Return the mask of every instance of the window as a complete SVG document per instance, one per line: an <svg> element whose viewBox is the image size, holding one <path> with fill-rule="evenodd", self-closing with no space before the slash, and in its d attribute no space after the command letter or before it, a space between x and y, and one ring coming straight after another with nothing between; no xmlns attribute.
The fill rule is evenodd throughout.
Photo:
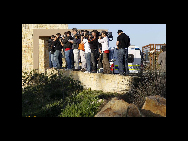
<svg viewBox="0 0 188 141"><path fill-rule="evenodd" d="M134 61L134 55L132 54L128 54L128 63L133 63Z"/></svg>

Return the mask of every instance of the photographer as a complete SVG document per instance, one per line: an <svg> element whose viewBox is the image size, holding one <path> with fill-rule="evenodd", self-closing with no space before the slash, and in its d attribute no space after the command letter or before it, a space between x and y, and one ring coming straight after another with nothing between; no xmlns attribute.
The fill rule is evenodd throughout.
<svg viewBox="0 0 188 141"><path fill-rule="evenodd" d="M102 44L102 48L103 58L103 73L107 74L111 74L111 72L109 62L108 56L109 54L109 40L107 36L107 32L106 31L102 31L102 35L103 39L102 40L100 35L98 41L98 42Z"/></svg>
<svg viewBox="0 0 188 141"><path fill-rule="evenodd" d="M77 37L79 37L77 33L77 29L75 28L72 29L73 33L73 41L68 41L71 42L73 45L73 50L74 58L75 66L75 70L79 70L79 53L80 53L78 49L78 46L81 41L82 40Z"/></svg>
<svg viewBox="0 0 188 141"><path fill-rule="evenodd" d="M65 49L65 56L67 67L67 69L72 69L71 66L71 58L72 44L72 43L68 41L71 40L72 40L71 33L69 30L67 33L66 31L66 38L65 36L64 40L61 41L63 46Z"/></svg>
<svg viewBox="0 0 188 141"><path fill-rule="evenodd" d="M91 55L92 69L92 73L96 73L97 71L97 61L98 47L97 31L97 30L93 30L92 33L92 37L91 35L88 41L89 45L90 43Z"/></svg>
<svg viewBox="0 0 188 141"><path fill-rule="evenodd" d="M54 67L55 66L54 63L54 54L55 50L53 46L53 42L55 41L53 41L55 37L53 34L51 37L51 40L49 40L49 64L50 68Z"/></svg>
<svg viewBox="0 0 188 141"><path fill-rule="evenodd" d="M54 62L54 66L55 64L54 68L57 69L55 68L60 69L62 65L62 58L61 54L62 56L61 51L62 47L60 42L60 38L61 34L59 33L57 33L55 39L54 37L54 41L53 46L55 46L54 59L55 59Z"/></svg>
<svg viewBox="0 0 188 141"><path fill-rule="evenodd" d="M91 71L91 65L90 67L91 63L91 51L90 46L88 42L89 34L86 30L84 33L84 35L85 35L83 40L82 43L83 44L84 44L85 53L86 59L87 72L86 70L84 73L90 73Z"/></svg>
<svg viewBox="0 0 188 141"><path fill-rule="evenodd" d="M82 35L81 38L81 43L79 44L79 48L78 48L80 52L81 61L82 63L82 67L81 71L84 72L85 72L86 68L86 59L85 54L84 43L82 42L84 37ZM80 36L82 32L83 31L80 31Z"/></svg>

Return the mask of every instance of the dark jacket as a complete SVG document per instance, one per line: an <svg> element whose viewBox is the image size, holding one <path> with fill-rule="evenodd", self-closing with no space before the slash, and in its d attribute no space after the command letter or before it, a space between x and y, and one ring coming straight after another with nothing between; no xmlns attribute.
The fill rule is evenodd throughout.
<svg viewBox="0 0 188 141"><path fill-rule="evenodd" d="M71 43L68 41L69 39L72 40L74 39L70 36L67 37L65 37L65 39L61 42L65 45L63 46L66 50L66 48L72 48L72 43Z"/></svg>
<svg viewBox="0 0 188 141"><path fill-rule="evenodd" d="M60 37L59 37L53 42L53 46L55 46L55 50L60 50L61 52L62 47L60 41L59 42Z"/></svg>
<svg viewBox="0 0 188 141"><path fill-rule="evenodd" d="M88 41L89 45L90 43L90 48L91 50L96 49L98 50L98 39L96 38L94 38Z"/></svg>
<svg viewBox="0 0 188 141"><path fill-rule="evenodd" d="M78 43L79 45L81 41L82 40L77 38L77 40L74 35L73 40L73 49L78 49Z"/></svg>
<svg viewBox="0 0 188 141"><path fill-rule="evenodd" d="M49 52L50 50L52 55L55 51L55 47L54 49L53 42L55 41L51 40L49 44Z"/></svg>

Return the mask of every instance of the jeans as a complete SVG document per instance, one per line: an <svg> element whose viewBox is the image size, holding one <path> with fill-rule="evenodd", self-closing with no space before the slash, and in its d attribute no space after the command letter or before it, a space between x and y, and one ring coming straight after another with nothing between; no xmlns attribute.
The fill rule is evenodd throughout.
<svg viewBox="0 0 188 141"><path fill-rule="evenodd" d="M71 67L71 63L72 59L71 61L71 55L72 49L71 49L67 51L65 51L65 57L68 70L69 69L73 69Z"/></svg>
<svg viewBox="0 0 188 141"><path fill-rule="evenodd" d="M49 67L52 68L53 67L51 59L51 52L49 52Z"/></svg>
<svg viewBox="0 0 188 141"><path fill-rule="evenodd" d="M60 50L56 50L54 53L55 64L54 68L56 68L60 69L60 68L62 65L62 61L60 60L61 56L61 51ZM61 66L60 64L61 62Z"/></svg>
<svg viewBox="0 0 188 141"><path fill-rule="evenodd" d="M85 53L86 59L87 71L90 72L91 70L91 53L89 52L87 53Z"/></svg>
<svg viewBox="0 0 188 141"><path fill-rule="evenodd" d="M125 70L125 74L128 75L129 74L128 61L128 49L124 49L122 48L118 50L118 55L117 53L118 57L119 69L119 74L122 75L123 75L123 74Z"/></svg>
<svg viewBox="0 0 188 141"><path fill-rule="evenodd" d="M51 60L53 67L56 66L55 63L56 65L55 61L54 54L51 54Z"/></svg>

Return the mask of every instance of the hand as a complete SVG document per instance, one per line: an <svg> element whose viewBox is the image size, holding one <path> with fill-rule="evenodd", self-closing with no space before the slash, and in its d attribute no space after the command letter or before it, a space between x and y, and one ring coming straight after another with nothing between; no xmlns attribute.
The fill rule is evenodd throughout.
<svg viewBox="0 0 188 141"><path fill-rule="evenodd" d="M96 59L99 60L99 58Z"/></svg>
<svg viewBox="0 0 188 141"><path fill-rule="evenodd" d="M99 36L99 39L101 39L101 36Z"/></svg>
<svg viewBox="0 0 188 141"><path fill-rule="evenodd" d="M57 37L56 38L55 36L54 41L56 41Z"/></svg>

